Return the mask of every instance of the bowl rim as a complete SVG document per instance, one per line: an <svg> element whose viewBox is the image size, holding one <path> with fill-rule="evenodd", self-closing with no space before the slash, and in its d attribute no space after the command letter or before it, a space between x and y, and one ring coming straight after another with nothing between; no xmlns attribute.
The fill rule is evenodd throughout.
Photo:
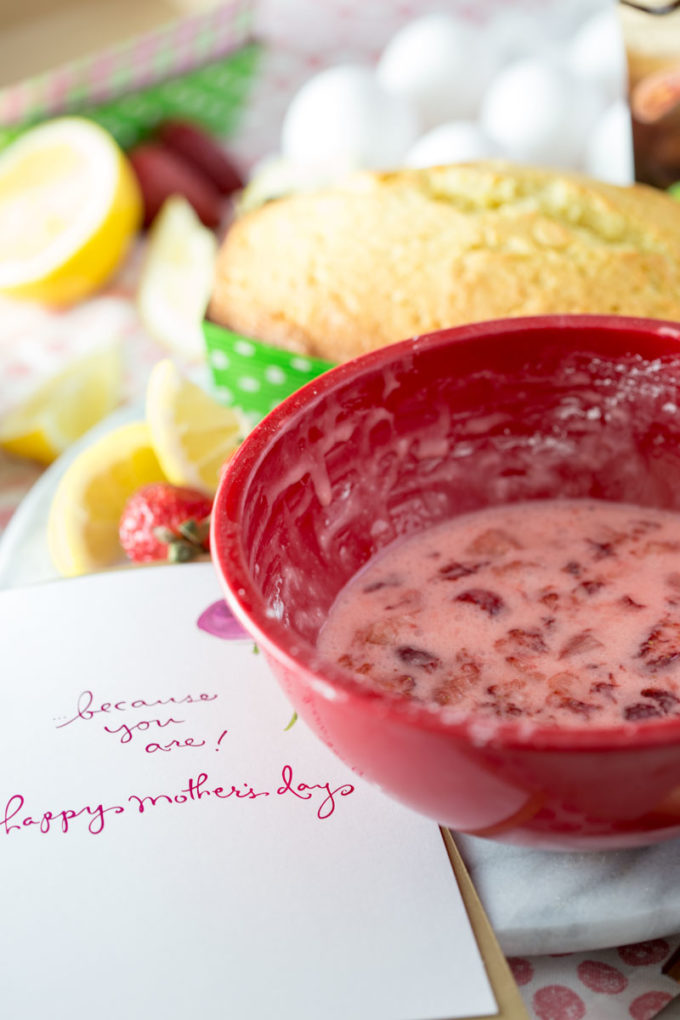
<svg viewBox="0 0 680 1020"><path fill-rule="evenodd" d="M322 657L314 644L296 636L292 641L289 629L266 611L244 557L240 540L242 530L240 521L248 514L247 501L249 481L266 455L268 444L285 428L317 402L354 379L406 357L423 348L449 347L457 343L523 332L539 334L558 329L572 342L584 327L604 334L633 333L643 338L668 340L670 354L673 340L680 354L680 322L628 316L565 314L491 320L437 330L378 348L337 365L290 395L256 425L223 468L213 507L211 530L211 555L229 607L264 653L287 671L302 676L317 694L330 701L353 702L378 719L390 716L392 722L458 739L461 743L542 751L584 751L605 753L623 748L644 749L680 742L680 716L612 726L573 725L562 727L513 719L500 721L408 701L398 695L365 687L348 671Z"/></svg>

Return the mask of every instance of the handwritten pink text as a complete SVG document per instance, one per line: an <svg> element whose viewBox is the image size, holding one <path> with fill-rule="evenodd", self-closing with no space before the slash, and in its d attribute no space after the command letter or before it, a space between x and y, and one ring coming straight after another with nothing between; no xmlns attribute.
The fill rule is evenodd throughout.
<svg viewBox="0 0 680 1020"><path fill-rule="evenodd" d="M185 724L185 719L172 717L164 718L123 719L119 714L134 710L205 703L217 699L217 694L200 693L196 696L189 694L182 697L170 697L148 700L143 698L118 700L114 702L103 701L95 706L93 693L90 689L81 692L77 699L76 712L73 716L57 723L56 728L61 729L79 721L89 722L98 717L102 721L106 719L103 729L105 733L112 735L123 745L131 743L136 735ZM191 736L180 739L159 734L159 739L149 741L144 748L147 753L166 752L182 748L201 747L205 745L205 740Z"/></svg>
<svg viewBox="0 0 680 1020"><path fill-rule="evenodd" d="M169 705L191 704L208 702L217 699L218 694L212 694L202 693L197 696L189 694L179 698L172 696L165 698L148 700L141 698L130 700L120 700L113 702L102 702L97 706L93 708L94 696L93 691L85 690L78 696L75 715L57 724L56 728L63 728L80 720L85 721L90 721L97 715L115 712L124 712L131 709L150 708Z"/></svg>
<svg viewBox="0 0 680 1020"><path fill-rule="evenodd" d="M291 796L297 800L314 803L316 817L321 821L330 818L335 812L339 799L353 793L356 789L348 782L333 787L331 782L309 784L295 779L292 766L284 765L281 771L281 784L269 789L258 789L246 782L228 785L213 785L207 773L201 772L189 778L185 787L176 792L156 792L152 794L129 794L124 803L106 806L102 803L34 812L27 810L24 795L17 792L10 796L0 817L0 833L8 834L30 830L46 834L53 832L67 834L86 823L86 830L94 836L103 833L109 815L132 814L137 815L148 814L158 807L179 806L209 798L215 801L253 801L274 796Z"/></svg>

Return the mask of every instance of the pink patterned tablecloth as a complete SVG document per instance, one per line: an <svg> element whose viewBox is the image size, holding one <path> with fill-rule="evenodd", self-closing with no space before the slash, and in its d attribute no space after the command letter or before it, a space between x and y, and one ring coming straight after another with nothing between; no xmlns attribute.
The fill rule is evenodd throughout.
<svg viewBox="0 0 680 1020"><path fill-rule="evenodd" d="M373 60L394 31L413 16L430 10L453 9L480 21L488 10L503 7L503 0L487 0L477 3L430 3L406 0L368 4L361 0L326 0L321 4L306 0L261 0L258 18L258 35L267 44L261 74L239 134L230 147L246 167L276 149L279 122L290 97L304 80L321 67L347 60ZM680 945L680 934L596 952L512 959L510 963L531 1017L537 1020L604 1020L629 1017L633 1020L650 1020L680 992L676 982L662 973L662 967ZM137 317L133 299L137 252L110 290L77 309L62 313L0 302L0 415L24 392L87 343L88 338L114 332L119 337L126 356L125 401L141 398L151 365L165 353L147 335ZM20 502L41 473L41 467L0 454L0 535ZM528 0L522 7L541 6Z"/></svg>

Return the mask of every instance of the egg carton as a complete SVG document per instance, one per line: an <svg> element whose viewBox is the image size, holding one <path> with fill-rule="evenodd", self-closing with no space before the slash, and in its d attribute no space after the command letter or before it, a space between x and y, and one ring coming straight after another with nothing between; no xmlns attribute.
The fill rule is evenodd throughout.
<svg viewBox="0 0 680 1020"><path fill-rule="evenodd" d="M281 123L279 155L293 168L312 166L331 177L340 169L391 169L402 166L421 167L494 158L582 172L618 184L632 184L634 172L631 118L627 95L627 67L625 41L616 4L608 0L574 0L570 5L553 0L539 4L487 3L425 13L403 24L377 51L375 58L358 63L341 63L322 69L303 82L287 107Z"/></svg>

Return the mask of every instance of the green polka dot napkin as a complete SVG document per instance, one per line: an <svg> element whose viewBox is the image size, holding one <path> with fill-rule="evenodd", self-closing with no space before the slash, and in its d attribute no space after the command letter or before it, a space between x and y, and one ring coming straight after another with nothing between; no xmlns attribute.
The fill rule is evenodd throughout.
<svg viewBox="0 0 680 1020"><path fill-rule="evenodd" d="M262 418L286 397L333 366L332 362L295 354L251 338L242 336L206 320L203 325L208 361L217 397L226 404L240 407L253 421Z"/></svg>

